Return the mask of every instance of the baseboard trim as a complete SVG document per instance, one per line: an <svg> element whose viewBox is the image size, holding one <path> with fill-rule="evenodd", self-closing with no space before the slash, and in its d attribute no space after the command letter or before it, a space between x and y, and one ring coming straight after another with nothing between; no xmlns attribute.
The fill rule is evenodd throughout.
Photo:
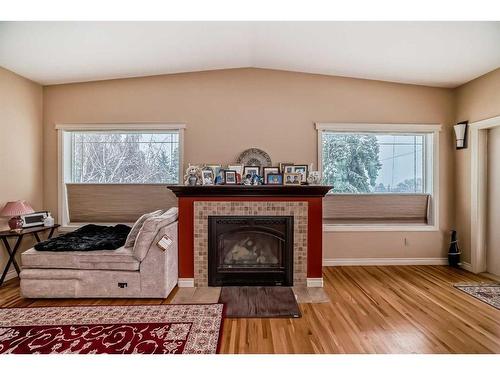
<svg viewBox="0 0 500 375"><path fill-rule="evenodd" d="M388 265L448 265L448 258L337 258L335 259L323 259L323 266L351 266Z"/></svg>
<svg viewBox="0 0 500 375"><path fill-rule="evenodd" d="M472 270L472 265L470 263L466 262L461 262L460 267L461 268L470 272L474 272Z"/></svg>
<svg viewBox="0 0 500 375"><path fill-rule="evenodd" d="M323 287L323 279L322 277L320 278L307 278L307 287Z"/></svg>
<svg viewBox="0 0 500 375"><path fill-rule="evenodd" d="M194 278L179 278L178 281L178 287L182 288L185 287L194 287Z"/></svg>

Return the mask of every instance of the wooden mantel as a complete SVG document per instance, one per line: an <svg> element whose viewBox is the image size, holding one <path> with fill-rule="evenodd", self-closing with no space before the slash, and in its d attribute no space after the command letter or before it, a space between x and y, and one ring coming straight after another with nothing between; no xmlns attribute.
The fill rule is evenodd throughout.
<svg viewBox="0 0 500 375"><path fill-rule="evenodd" d="M333 186L313 185L236 185L198 185L194 186L182 185L168 185L167 187L174 192L177 197L218 196L236 196L259 197L267 196L276 197L292 197L296 196L303 197L324 197Z"/></svg>
<svg viewBox="0 0 500 375"><path fill-rule="evenodd" d="M234 185L208 185L202 186L166 185L179 199L178 205L179 209L179 232L178 236L179 260L179 279L194 279L194 202L199 201L243 201L260 202L265 201L284 202L288 201L299 202L308 202L307 275L308 279L322 279L322 199L332 187L320 185L260 185L256 186Z"/></svg>

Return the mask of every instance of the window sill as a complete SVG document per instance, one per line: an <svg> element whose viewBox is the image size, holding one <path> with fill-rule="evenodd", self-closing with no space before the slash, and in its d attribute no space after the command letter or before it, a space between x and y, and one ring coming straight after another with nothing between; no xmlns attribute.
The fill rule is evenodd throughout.
<svg viewBox="0 0 500 375"><path fill-rule="evenodd" d="M435 232L439 231L438 225L418 224L348 224L323 224L323 232Z"/></svg>

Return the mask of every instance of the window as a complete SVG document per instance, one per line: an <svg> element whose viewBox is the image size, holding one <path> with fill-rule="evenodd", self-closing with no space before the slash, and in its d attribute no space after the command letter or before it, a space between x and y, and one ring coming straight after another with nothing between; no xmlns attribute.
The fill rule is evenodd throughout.
<svg viewBox="0 0 500 375"><path fill-rule="evenodd" d="M404 134L353 132L324 131L322 135L322 169L323 182L334 186L333 193L424 193L425 185L424 169L426 153L426 136L422 134Z"/></svg>
<svg viewBox="0 0 500 375"><path fill-rule="evenodd" d="M135 214L133 210L144 204L144 197L150 196L166 200L163 184L177 184L182 182L184 124L135 123L134 124L67 124L55 125L58 132L58 195L59 206L58 219L64 229L76 227L85 222L91 213L90 207L101 207L109 223L121 222L121 217ZM120 211L122 206L129 204L130 210Z"/></svg>
<svg viewBox="0 0 500 375"><path fill-rule="evenodd" d="M65 136L65 143L69 143L68 148L72 151L66 158L70 172L66 177L66 182L79 183L170 183L174 184L179 182L179 131L70 131Z"/></svg>
<svg viewBox="0 0 500 375"><path fill-rule="evenodd" d="M325 230L380 230L385 224L389 230L401 230L403 224L407 230L438 230L439 165L438 154L440 125L414 124L349 124L323 123L315 125L318 132L318 169L322 174L323 183L334 186L323 202Z"/></svg>

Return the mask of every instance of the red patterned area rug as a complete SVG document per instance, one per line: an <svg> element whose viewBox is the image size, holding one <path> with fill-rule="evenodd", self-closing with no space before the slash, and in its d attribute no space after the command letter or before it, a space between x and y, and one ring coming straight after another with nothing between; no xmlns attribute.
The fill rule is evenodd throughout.
<svg viewBox="0 0 500 375"><path fill-rule="evenodd" d="M31 354L136 354L217 354L223 318L223 304L192 305L103 306L24 308L8 308L0 309L0 353Z"/></svg>

